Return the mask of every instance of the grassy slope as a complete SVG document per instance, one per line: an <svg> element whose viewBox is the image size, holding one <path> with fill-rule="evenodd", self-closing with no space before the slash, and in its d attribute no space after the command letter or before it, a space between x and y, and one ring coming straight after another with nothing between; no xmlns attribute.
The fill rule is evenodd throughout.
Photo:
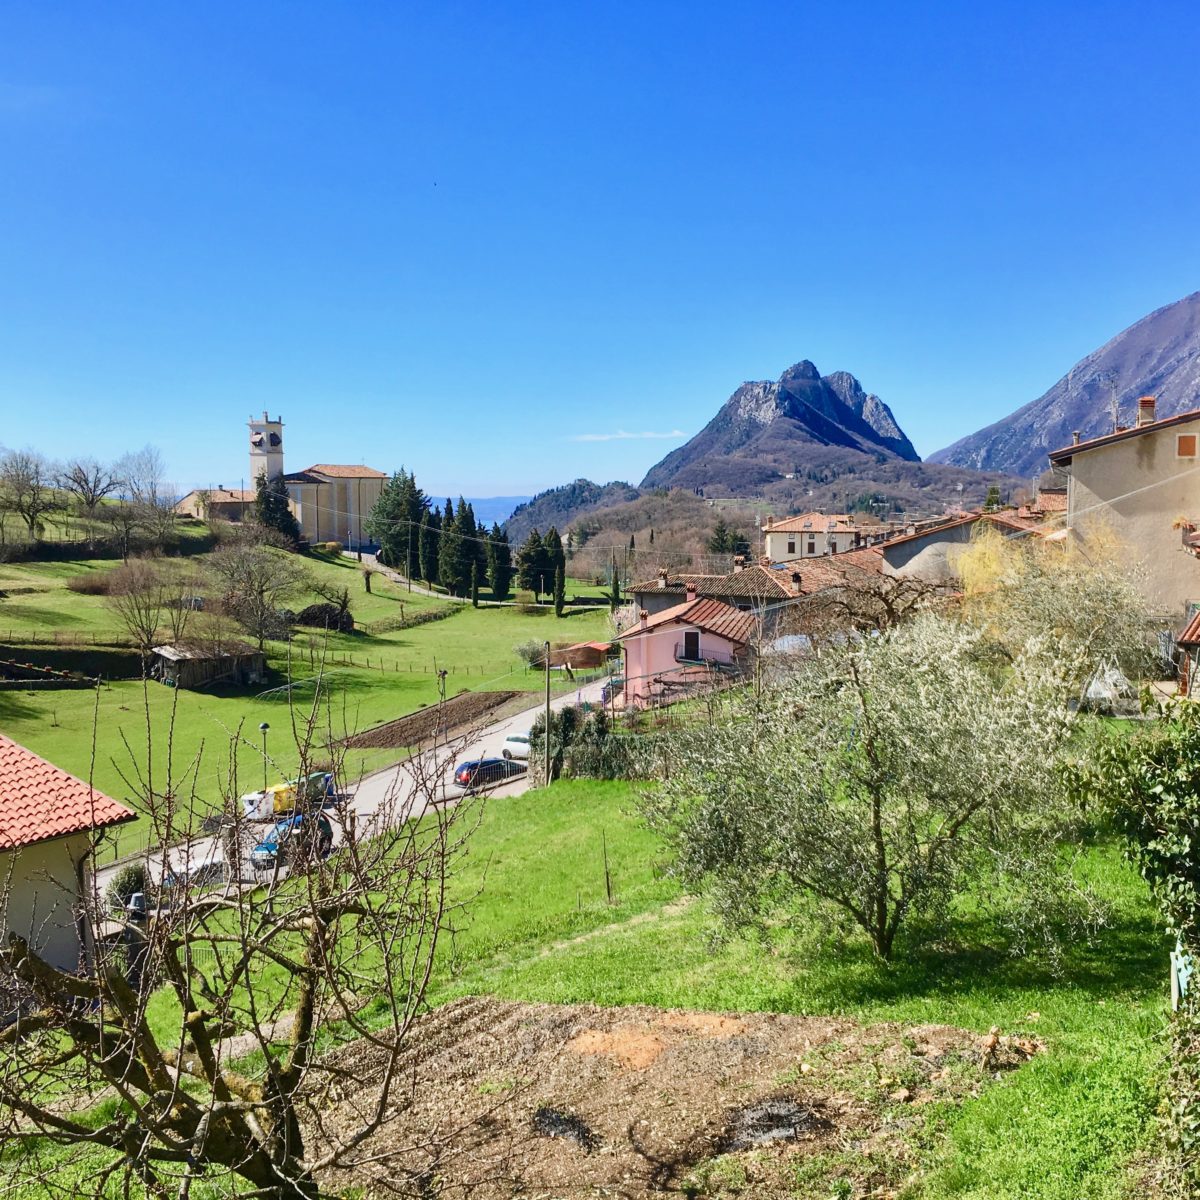
<svg viewBox="0 0 1200 1200"><path fill-rule="evenodd" d="M1057 979L1036 963L981 949L992 930L965 930L964 944L887 967L874 962L858 938L818 945L781 928L765 941L737 939L713 947L702 902L680 903L676 885L661 873L661 847L636 817L637 790L626 784L569 781L515 798L490 800L455 880L460 897L476 896L454 942L444 944L430 997L438 1003L460 994L486 991L521 1000L675 1005L690 1008L845 1014L867 1021L954 1023L983 1032L993 1025L1032 1032L1047 1042L1048 1051L956 1109L924 1108L913 1133L918 1168L901 1193L910 1200L951 1197L996 1200L1098 1200L1128 1194L1124 1165L1145 1139L1163 1010L1163 944L1140 882L1109 846L1090 852L1091 869L1113 904L1113 921L1094 947L1074 947ZM600 846L604 830L617 904L606 902ZM828 1176L818 1188L798 1182L796 1196L828 1196ZM158 996L151 1015L165 1030L170 1007ZM96 1160L76 1152L68 1170L93 1170ZM64 1153L46 1145L46 1153L61 1163Z"/></svg>
<svg viewBox="0 0 1200 1200"><path fill-rule="evenodd" d="M737 938L712 949L703 903L660 910L675 888L652 869L660 850L631 816L635 793L622 785L566 784L513 801L494 801L473 853L493 856L483 897L464 939L456 976L439 983L437 996L486 991L521 1000L669 1005L688 1008L846 1014L863 1020L955 1024L982 1032L997 1024L1006 1032L1022 1030L1046 1040L1050 1051L956 1110L928 1112L911 1196L1073 1200L1124 1194L1123 1166L1147 1136L1164 1010L1165 945L1141 883L1112 847L1098 847L1089 854L1094 878L1113 905L1113 920L1094 946L1072 947L1059 978L1040 963L985 948L995 931L983 926L965 931L964 945L913 956L893 966L877 964L857 937L822 945L779 928L764 942ZM606 923L596 851L600 825L606 829L624 900ZM657 907L657 918L625 923L632 913ZM598 923L609 925L594 936L568 940ZM573 909L574 888L583 890L584 912ZM566 830L574 850L560 844Z"/></svg>
<svg viewBox="0 0 1200 1200"><path fill-rule="evenodd" d="M202 807L217 804L233 758L238 791L261 786L262 759L259 723L271 725L268 746L275 778L291 774L298 760L287 701L280 696L260 699L259 690L214 689L202 692L174 691L153 683L114 680L99 691L0 691L0 730L71 772L88 779L92 761L93 724L99 731L92 777L100 789L120 799L137 793L137 769L145 770L146 727L152 731L151 785L157 793L167 789L167 746L172 746L172 790L179 791L177 780L201 754L196 786ZM438 701L437 668L447 669L446 694L489 688L540 691L545 676L525 670L512 647L531 638L572 642L606 635L607 610L581 609L558 621L549 610L531 616L511 609L464 606L443 620L393 632L332 635L301 633L291 645L291 678L310 678L325 651L335 684L322 726L336 736L400 716ZM0 635L63 630L110 639L120 628L103 598L73 594L64 583L74 573L112 569L114 563L0 564L0 589L35 588L0 600ZM377 576L370 596L363 589L356 562L311 555L308 567L325 581L351 588L352 612L362 625L386 627L399 617L446 607L443 601L410 593ZM288 678L288 646L269 643L267 656L280 684ZM352 773L384 765L389 755L373 751L346 764ZM146 836L140 822L119 830L121 849L133 848ZM302 705L312 698L310 691L300 693Z"/></svg>

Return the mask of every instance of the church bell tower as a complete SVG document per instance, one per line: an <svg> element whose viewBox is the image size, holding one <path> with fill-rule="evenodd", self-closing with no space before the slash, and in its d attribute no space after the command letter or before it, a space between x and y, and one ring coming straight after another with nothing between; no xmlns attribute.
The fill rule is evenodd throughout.
<svg viewBox="0 0 1200 1200"><path fill-rule="evenodd" d="M264 410L261 420L252 418L248 423L250 434L250 482L253 487L259 475L265 475L268 481L284 474L282 432L283 424L281 418L271 420Z"/></svg>

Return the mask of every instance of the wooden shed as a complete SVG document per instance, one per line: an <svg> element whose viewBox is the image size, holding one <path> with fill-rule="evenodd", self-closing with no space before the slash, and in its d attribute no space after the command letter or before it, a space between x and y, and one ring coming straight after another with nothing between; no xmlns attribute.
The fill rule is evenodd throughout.
<svg viewBox="0 0 1200 1200"><path fill-rule="evenodd" d="M262 683L266 677L265 653L243 643L227 643L217 647L192 643L157 646L153 650L153 675L166 685L187 689L196 689L216 684L239 686Z"/></svg>

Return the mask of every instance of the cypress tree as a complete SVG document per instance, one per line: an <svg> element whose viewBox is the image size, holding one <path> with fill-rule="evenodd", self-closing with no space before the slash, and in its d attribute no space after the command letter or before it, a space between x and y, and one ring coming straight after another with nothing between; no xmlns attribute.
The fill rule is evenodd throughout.
<svg viewBox="0 0 1200 1200"><path fill-rule="evenodd" d="M462 539L449 500L447 500L447 508L442 520L438 560L440 582L453 597L461 595L469 579L463 573Z"/></svg>
<svg viewBox="0 0 1200 1200"><path fill-rule="evenodd" d="M631 533L629 541L629 550L636 550L636 542L635 535Z"/></svg>
<svg viewBox="0 0 1200 1200"><path fill-rule="evenodd" d="M506 600L510 594L511 582L513 572L511 550L506 533L501 530L498 523L494 523L488 540L487 551L488 558L487 577L493 599L500 601Z"/></svg>
<svg viewBox="0 0 1200 1200"><path fill-rule="evenodd" d="M554 588L554 609L556 617L563 618L565 602L565 577L564 568L561 564L555 569Z"/></svg>
<svg viewBox="0 0 1200 1200"><path fill-rule="evenodd" d="M459 553L460 557L459 572L464 581L469 581L472 567L477 567L481 576L486 568L486 546L478 539L480 532L476 524L472 507L460 496L458 503L455 524L460 540ZM481 556L483 560L483 567L479 566Z"/></svg>
<svg viewBox="0 0 1200 1200"><path fill-rule="evenodd" d="M520 588L539 594L541 577L544 573L544 549L543 542L538 530L534 528L518 551L517 558L517 581Z"/></svg>
<svg viewBox="0 0 1200 1200"><path fill-rule="evenodd" d="M543 540L544 566L545 577L553 590L557 570L561 568L565 574L566 558L561 538L556 528L552 526Z"/></svg>
<svg viewBox="0 0 1200 1200"><path fill-rule="evenodd" d="M435 583L439 582L438 564L440 545L441 516L436 508L428 508L425 513L422 527L420 531L418 560L420 575L427 583Z"/></svg>
<svg viewBox="0 0 1200 1200"><path fill-rule="evenodd" d="M477 562L472 561L470 571L471 602L473 607L479 608L479 574Z"/></svg>

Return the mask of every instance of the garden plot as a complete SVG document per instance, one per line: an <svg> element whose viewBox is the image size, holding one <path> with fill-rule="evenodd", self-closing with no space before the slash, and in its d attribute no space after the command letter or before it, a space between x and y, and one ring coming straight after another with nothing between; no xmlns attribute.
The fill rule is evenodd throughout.
<svg viewBox="0 0 1200 1200"><path fill-rule="evenodd" d="M1037 1042L993 1033L989 1039L949 1026L864 1025L845 1019L766 1014L720 1014L636 1007L530 1004L470 996L437 1010L416 1026L405 1071L413 1086L413 1104L389 1120L361 1148L364 1165L396 1146L428 1146L386 1166L387 1178L437 1181L438 1196L507 1197L517 1193L552 1197L746 1194L761 1197L808 1195L886 1196L912 1168L912 1142L924 1127L926 1105L952 1104L977 1093L1000 1072L1018 1067L1042 1048ZM357 1042L332 1055L318 1105L322 1128L348 1134L371 1113L382 1059L377 1048ZM369 1187L375 1164L337 1180Z"/></svg>

